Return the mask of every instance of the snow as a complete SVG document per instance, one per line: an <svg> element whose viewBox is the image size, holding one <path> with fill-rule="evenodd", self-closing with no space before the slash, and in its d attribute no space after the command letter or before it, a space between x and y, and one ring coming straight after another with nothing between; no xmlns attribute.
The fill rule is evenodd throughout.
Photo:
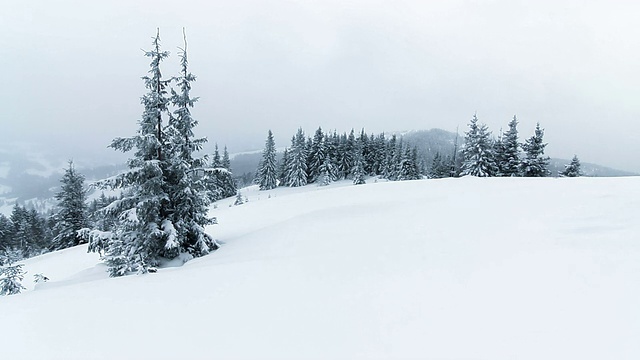
<svg viewBox="0 0 640 360"><path fill-rule="evenodd" d="M250 201L233 207L234 197L220 201L211 212L220 222L209 230L224 245L211 255L187 262L184 266L161 268L158 273L111 279L84 245L24 261L28 279L41 272L51 280L21 294L0 298L0 344L5 359L118 359L141 358L308 359L407 358L436 359L640 359L640 221L640 178L467 178L368 183L356 186L344 181L324 187L280 188L260 193L255 186L241 190Z"/></svg>

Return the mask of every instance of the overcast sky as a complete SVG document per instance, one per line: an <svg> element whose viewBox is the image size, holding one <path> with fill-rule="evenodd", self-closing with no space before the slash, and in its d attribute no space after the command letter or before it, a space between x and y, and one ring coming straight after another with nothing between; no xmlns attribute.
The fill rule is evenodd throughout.
<svg viewBox="0 0 640 360"><path fill-rule="evenodd" d="M68 159L97 156L104 161L116 153L106 147L114 137L134 135L142 110L139 99L145 91L141 77L150 69L141 49L151 49L151 38L159 26L163 47L173 54L163 65L164 75L178 74L177 46L182 46L182 26L187 28L190 69L198 78L191 94L201 97L192 114L199 120L198 134L238 152L262 147L268 129L274 130L278 147L285 147L298 126L310 133L320 126L340 132L364 127L371 132L438 128L464 131L474 112L497 135L515 113L519 117L521 139L531 135L537 121L546 129L547 155L570 159L575 153L584 161L640 172L640 22L638 1L451 1L232 1L40 0L20 1L0 0L0 68L3 74L0 92L2 141L21 141Z"/></svg>

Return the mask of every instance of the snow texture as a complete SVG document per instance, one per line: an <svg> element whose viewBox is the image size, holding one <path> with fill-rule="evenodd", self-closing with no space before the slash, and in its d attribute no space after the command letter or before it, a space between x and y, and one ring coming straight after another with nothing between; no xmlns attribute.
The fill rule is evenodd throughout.
<svg viewBox="0 0 640 360"><path fill-rule="evenodd" d="M21 294L0 298L0 341L5 359L256 359L366 359L389 358L454 359L640 359L640 221L640 178L467 178L389 182L369 178L366 185L353 186L348 179L324 187L310 186L259 191L257 185L241 190L250 201L242 206L229 206L235 198L222 199L210 212L221 223L208 229L224 245L212 254L189 261L182 267L162 267L156 274L110 278L95 253L87 254L85 245L25 260L27 279L40 272L51 280L37 285L25 281L26 290Z"/></svg>

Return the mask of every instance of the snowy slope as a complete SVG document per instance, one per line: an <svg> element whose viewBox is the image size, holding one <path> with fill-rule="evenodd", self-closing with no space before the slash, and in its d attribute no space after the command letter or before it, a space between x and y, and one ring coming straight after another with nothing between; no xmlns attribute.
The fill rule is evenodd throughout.
<svg viewBox="0 0 640 360"><path fill-rule="evenodd" d="M210 230L225 245L213 254L154 274L110 279L83 246L26 261L28 277L40 271L52 280L20 295L0 298L0 346L6 359L187 359L308 358L535 359L640 359L640 222L640 178L596 178L558 179L462 178L349 186L346 182L325 188L315 186L259 192L254 188L243 190L250 202L230 208L231 198L220 202L212 212L221 223Z"/></svg>

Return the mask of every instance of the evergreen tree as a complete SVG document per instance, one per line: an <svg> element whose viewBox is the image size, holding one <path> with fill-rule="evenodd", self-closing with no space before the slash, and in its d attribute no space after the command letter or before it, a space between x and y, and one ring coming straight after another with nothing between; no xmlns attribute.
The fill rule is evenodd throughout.
<svg viewBox="0 0 640 360"><path fill-rule="evenodd" d="M325 137L320 126L316 131L313 139L311 143L309 148L307 166L308 179L308 183L312 183L316 181L320 175L321 171L320 168L324 163L327 156L326 152L325 141Z"/></svg>
<svg viewBox="0 0 640 360"><path fill-rule="evenodd" d="M277 171L275 142L271 130L269 130L263 153L262 160L259 167L256 172L257 174L257 182L261 190L267 190L274 189L277 185L277 180L278 176Z"/></svg>
<svg viewBox="0 0 640 360"><path fill-rule="evenodd" d="M465 143L463 151L463 161L462 174L482 177L495 176L497 170L494 159L493 149L489 134L486 125L478 125L478 119L475 113L469 125L469 131L465 133Z"/></svg>
<svg viewBox="0 0 640 360"><path fill-rule="evenodd" d="M108 206L106 210L117 218L112 231L106 232L96 228L90 234L91 242L105 241L106 246L104 259L109 267L111 276L119 276L133 272L144 273L158 265L161 258L172 258L183 252L196 256L203 255L217 246L210 236L204 233L203 226L211 222L206 216L207 197L203 195L204 184L196 174L201 162L191 156L204 140L193 139L192 129L197 123L191 118L189 109L195 101L189 94L190 84L195 78L187 70L186 50L182 54L182 76L178 78L180 90L168 98L167 88L171 80L164 80L160 69L161 62L168 57L168 52L160 50L160 38L158 33L153 42L153 50L144 53L151 59L149 75L143 78L148 92L141 98L144 109L137 135L127 138L116 138L111 145L114 149L126 152L136 149L128 164L130 169L124 173L100 183L103 187L122 188L122 197ZM177 109L174 118L168 107L172 103ZM169 122L163 123L163 118L167 118ZM100 246L91 246L93 250Z"/></svg>
<svg viewBox="0 0 640 360"><path fill-rule="evenodd" d="M354 162L353 169L350 171L353 175L353 184L355 185L366 184L365 177L364 160L362 152L362 146L360 142L356 142L354 152Z"/></svg>
<svg viewBox="0 0 640 360"><path fill-rule="evenodd" d="M211 202L211 197L207 195L206 177L212 176L211 173L204 172L204 177L197 174L198 170L204 171L206 159L194 157L194 153L201 150L207 139L194 137L194 129L199 123L191 115L191 109L199 98L193 98L190 93L192 84L197 79L188 69L187 44L185 35L184 45L179 54L181 67L180 76L176 79L179 91L172 90L171 102L175 109L170 120L172 157L167 158L169 166L167 179L169 183L168 193L172 209L169 213L168 219L161 224L168 237L163 256L171 258L176 256L181 252L186 252L194 256L202 256L219 247L211 236L204 232L204 227L213 223L212 219L207 217L208 208ZM228 161L228 155L225 148L225 155Z"/></svg>
<svg viewBox="0 0 640 360"><path fill-rule="evenodd" d="M288 186L293 187L306 186L308 177L306 163L307 155L306 144L303 130L300 127L292 140L292 146L289 154L290 158L289 167L287 175L288 181Z"/></svg>
<svg viewBox="0 0 640 360"><path fill-rule="evenodd" d="M53 240L52 246L52 250L58 250L78 245L84 241L77 232L88 226L88 219L86 201L86 192L84 186L84 176L76 171L72 161L69 161L69 165L64 174L61 180L62 184L61 189L55 196L58 201L58 211L53 217L55 224L53 230L56 235Z"/></svg>
<svg viewBox="0 0 640 360"><path fill-rule="evenodd" d="M376 147L377 143L374 134L370 134L366 143L366 149L365 162L367 165L367 170L369 175L374 176L379 174L381 165L378 161L378 151Z"/></svg>
<svg viewBox="0 0 640 360"><path fill-rule="evenodd" d="M544 130L540 128L539 122L537 123L534 135L525 141L525 143L521 145L525 153L525 155L520 165L523 176L528 177L545 177L551 174L548 169L549 161L550 161L549 157L544 156L544 150L547 144L543 142Z"/></svg>
<svg viewBox="0 0 640 360"><path fill-rule="evenodd" d="M331 161L329 156L325 156L324 162L321 165L319 169L319 175L318 180L322 186L328 185L337 179L337 170Z"/></svg>
<svg viewBox="0 0 640 360"><path fill-rule="evenodd" d="M211 167L214 168L219 168L223 167L218 147L218 146L217 142L215 145L215 149L212 158L211 163Z"/></svg>
<svg viewBox="0 0 640 360"><path fill-rule="evenodd" d="M445 178L450 176L450 172L451 164L446 160L448 159L443 159L441 153L437 152L434 157L432 161L432 165L429 173L429 177L434 179Z"/></svg>
<svg viewBox="0 0 640 360"><path fill-rule="evenodd" d="M289 178L288 176L289 172L290 164L289 150L286 148L284 149L282 157L279 168L279 172L278 177L280 182L279 183L280 186L287 186L289 182Z"/></svg>
<svg viewBox="0 0 640 360"><path fill-rule="evenodd" d="M574 155L573 159L571 160L570 164L565 165L565 169L561 172L561 176L564 177L579 177L583 175L581 171L581 165L577 155Z"/></svg>
<svg viewBox="0 0 640 360"><path fill-rule="evenodd" d="M350 177L352 175L352 171L354 167L354 160L356 153L356 141L355 136L353 128L348 136L344 135L341 139L341 143L339 159L339 169L340 177L345 179Z"/></svg>
<svg viewBox="0 0 640 360"><path fill-rule="evenodd" d="M227 170L231 171L231 166L229 153L226 144L223 150L223 154L221 163L223 168L227 169Z"/></svg>
<svg viewBox="0 0 640 360"><path fill-rule="evenodd" d="M219 181L219 185L221 188L223 197L228 197L235 196L237 192L237 187L233 178L233 175L230 163L230 157L226 145L225 145L221 162L221 166L225 171L218 173Z"/></svg>
<svg viewBox="0 0 640 360"><path fill-rule="evenodd" d="M509 130L503 134L500 151L502 152L498 155L499 161L499 171L502 176L512 177L515 176L520 176L520 156L518 134L517 126L518 122L515 114L513 118L508 124Z"/></svg>
<svg viewBox="0 0 640 360"><path fill-rule="evenodd" d="M24 288L21 283L24 278L25 273L22 268L24 264L16 264L14 263L20 259L20 255L18 251L12 251L6 250L0 257L0 296L19 294Z"/></svg>
<svg viewBox="0 0 640 360"><path fill-rule="evenodd" d="M412 149L406 148L400 161L399 170L397 180L416 180L421 178L417 163L417 149L415 148Z"/></svg>
<svg viewBox="0 0 640 360"><path fill-rule="evenodd" d="M371 155L373 166L373 171L374 175L383 175L384 173L386 152L386 142L384 133L380 133L371 143L372 149L372 155Z"/></svg>
<svg viewBox="0 0 640 360"><path fill-rule="evenodd" d="M0 251L4 251L10 248L10 236L12 228L12 224L10 220L4 214L0 214Z"/></svg>
<svg viewBox="0 0 640 360"><path fill-rule="evenodd" d="M237 192L235 201L234 202L234 206L236 206L244 204L244 200L242 195L241 192Z"/></svg>
<svg viewBox="0 0 640 360"><path fill-rule="evenodd" d="M386 154L385 158L384 167L383 177L389 180L396 180L397 176L397 162L397 138L395 134L393 134L386 147Z"/></svg>

